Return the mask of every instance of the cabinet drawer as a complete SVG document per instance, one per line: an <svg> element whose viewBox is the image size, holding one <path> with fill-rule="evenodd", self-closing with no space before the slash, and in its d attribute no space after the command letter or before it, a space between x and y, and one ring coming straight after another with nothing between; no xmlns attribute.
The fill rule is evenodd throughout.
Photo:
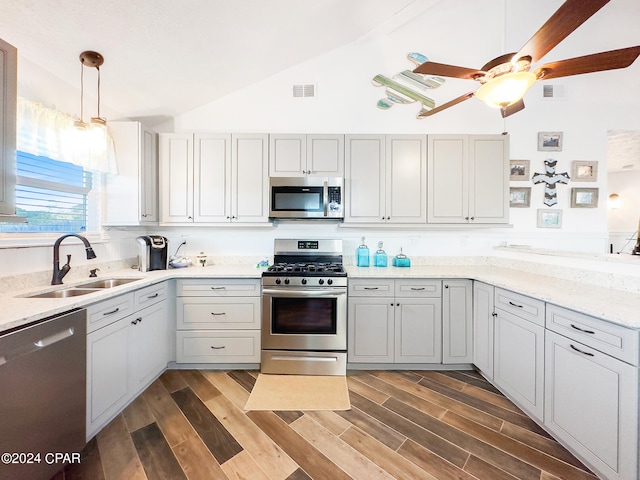
<svg viewBox="0 0 640 480"><path fill-rule="evenodd" d="M134 312L134 293L130 293L122 295L91 305L87 307L87 332L90 332L121 319Z"/></svg>
<svg viewBox="0 0 640 480"><path fill-rule="evenodd" d="M260 297L244 298L240 297L218 298L179 297L177 301L177 329L260 329Z"/></svg>
<svg viewBox="0 0 640 480"><path fill-rule="evenodd" d="M363 296L394 296L394 280L390 279L370 280L358 280L349 280L348 285L349 295L362 297Z"/></svg>
<svg viewBox="0 0 640 480"><path fill-rule="evenodd" d="M260 280L256 279L192 279L188 280L177 280L177 296L260 296Z"/></svg>
<svg viewBox="0 0 640 480"><path fill-rule="evenodd" d="M563 308L548 303L546 313L546 327L560 334L633 365L639 365L639 338L640 332L607 322L603 320Z"/></svg>
<svg viewBox="0 0 640 480"><path fill-rule="evenodd" d="M161 283L142 288L134 292L134 304L136 310L147 307L166 299L168 290L166 281Z"/></svg>
<svg viewBox="0 0 640 480"><path fill-rule="evenodd" d="M540 300L499 288L495 288L495 307L514 314L522 318L542 326L545 326L545 303Z"/></svg>
<svg viewBox="0 0 640 480"><path fill-rule="evenodd" d="M442 281L438 280L407 279L409 280L395 280L395 297L430 297L434 298L441 297Z"/></svg>
<svg viewBox="0 0 640 480"><path fill-rule="evenodd" d="M177 331L177 363L260 363L260 330L247 330L245 331L218 331L214 332L204 331Z"/></svg>

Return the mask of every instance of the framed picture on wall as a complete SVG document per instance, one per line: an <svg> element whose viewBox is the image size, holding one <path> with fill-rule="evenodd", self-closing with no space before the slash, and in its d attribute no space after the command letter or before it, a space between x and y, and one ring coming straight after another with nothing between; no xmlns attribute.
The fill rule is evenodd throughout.
<svg viewBox="0 0 640 480"><path fill-rule="evenodd" d="M510 160L510 181L529 181L530 162L529 160Z"/></svg>
<svg viewBox="0 0 640 480"><path fill-rule="evenodd" d="M578 182L593 182L597 181L598 165L598 161L572 161L572 175L571 180Z"/></svg>
<svg viewBox="0 0 640 480"><path fill-rule="evenodd" d="M538 151L562 151L563 136L563 132L538 132Z"/></svg>
<svg viewBox="0 0 640 480"><path fill-rule="evenodd" d="M597 208L598 204L599 188L571 188L571 208Z"/></svg>
<svg viewBox="0 0 640 480"><path fill-rule="evenodd" d="M537 214L537 228L561 228L562 224L562 210L556 209L538 209Z"/></svg>
<svg viewBox="0 0 640 480"><path fill-rule="evenodd" d="M531 187L510 187L510 207L517 208L526 208L530 207Z"/></svg>

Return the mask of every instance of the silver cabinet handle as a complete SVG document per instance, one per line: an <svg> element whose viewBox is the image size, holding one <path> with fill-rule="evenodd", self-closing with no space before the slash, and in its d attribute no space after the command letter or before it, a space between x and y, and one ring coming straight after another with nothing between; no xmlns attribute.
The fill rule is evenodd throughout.
<svg viewBox="0 0 640 480"><path fill-rule="evenodd" d="M226 348L224 347L226 346L221 346L215 347L217 346L211 346L211 349L218 350Z"/></svg>
<svg viewBox="0 0 640 480"><path fill-rule="evenodd" d="M117 308L111 311L107 312L103 312L103 316L110 315L118 312L119 311L119 307L117 307Z"/></svg>
<svg viewBox="0 0 640 480"><path fill-rule="evenodd" d="M571 324L571 327L574 329L584 333L590 334L594 334L597 332L593 331L584 329L577 326L573 324Z"/></svg>
<svg viewBox="0 0 640 480"><path fill-rule="evenodd" d="M513 306L519 308L524 308L523 305L519 305L514 303L510 301L508 303Z"/></svg>
<svg viewBox="0 0 640 480"><path fill-rule="evenodd" d="M575 351L581 354L592 357L595 355L592 353L583 351L579 349L572 344L570 344L570 347Z"/></svg>

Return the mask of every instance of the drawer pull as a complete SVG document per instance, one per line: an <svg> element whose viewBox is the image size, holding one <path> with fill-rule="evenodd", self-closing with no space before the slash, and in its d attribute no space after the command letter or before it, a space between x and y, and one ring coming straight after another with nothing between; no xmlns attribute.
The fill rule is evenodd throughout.
<svg viewBox="0 0 640 480"><path fill-rule="evenodd" d="M583 351L579 349L572 344L570 344L570 347L575 351L588 356L592 357L595 355L592 353Z"/></svg>
<svg viewBox="0 0 640 480"><path fill-rule="evenodd" d="M217 346L211 346L211 349L218 350L226 348L224 347L226 346L221 346L215 347Z"/></svg>
<svg viewBox="0 0 640 480"><path fill-rule="evenodd" d="M511 301L507 302L512 306L519 308L524 308L524 306L523 305L519 305L514 303Z"/></svg>
<svg viewBox="0 0 640 480"><path fill-rule="evenodd" d="M587 330L579 327L573 324L571 324L571 327L574 329L584 333L591 334L593 334L592 335L596 333L595 331Z"/></svg>
<svg viewBox="0 0 640 480"><path fill-rule="evenodd" d="M213 290L223 290L227 287L223 286L211 286L210 288Z"/></svg>
<svg viewBox="0 0 640 480"><path fill-rule="evenodd" d="M118 312L119 311L119 307L118 307L113 310L108 312L103 312L103 316L110 315Z"/></svg>
<svg viewBox="0 0 640 480"><path fill-rule="evenodd" d="M411 290L416 291L421 291L425 290L425 287L411 287ZM448 288L447 286L446 288Z"/></svg>
<svg viewBox="0 0 640 480"><path fill-rule="evenodd" d="M159 296L159 293L155 293L154 295L151 295L146 298L150 299L155 298Z"/></svg>
<svg viewBox="0 0 640 480"><path fill-rule="evenodd" d="M378 287L363 287L364 290L377 290L380 288Z"/></svg>
<svg viewBox="0 0 640 480"><path fill-rule="evenodd" d="M217 316L226 315L226 312L221 312L219 313L215 312L211 312L211 315Z"/></svg>
<svg viewBox="0 0 640 480"><path fill-rule="evenodd" d="M133 321L131 321L131 324L136 325L140 322L142 322L142 318L140 317L137 318Z"/></svg>

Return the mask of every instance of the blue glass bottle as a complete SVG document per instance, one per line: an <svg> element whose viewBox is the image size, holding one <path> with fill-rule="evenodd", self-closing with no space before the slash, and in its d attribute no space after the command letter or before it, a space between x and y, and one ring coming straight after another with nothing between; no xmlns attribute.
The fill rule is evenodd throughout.
<svg viewBox="0 0 640 480"><path fill-rule="evenodd" d="M374 265L377 267L387 267L388 259L386 252L383 249L383 242L379 240L378 245L378 249L375 253L374 256Z"/></svg>
<svg viewBox="0 0 640 480"><path fill-rule="evenodd" d="M369 267L370 263L370 253L369 249L365 243L365 237L362 237L362 245L359 246L357 250L357 267Z"/></svg>

